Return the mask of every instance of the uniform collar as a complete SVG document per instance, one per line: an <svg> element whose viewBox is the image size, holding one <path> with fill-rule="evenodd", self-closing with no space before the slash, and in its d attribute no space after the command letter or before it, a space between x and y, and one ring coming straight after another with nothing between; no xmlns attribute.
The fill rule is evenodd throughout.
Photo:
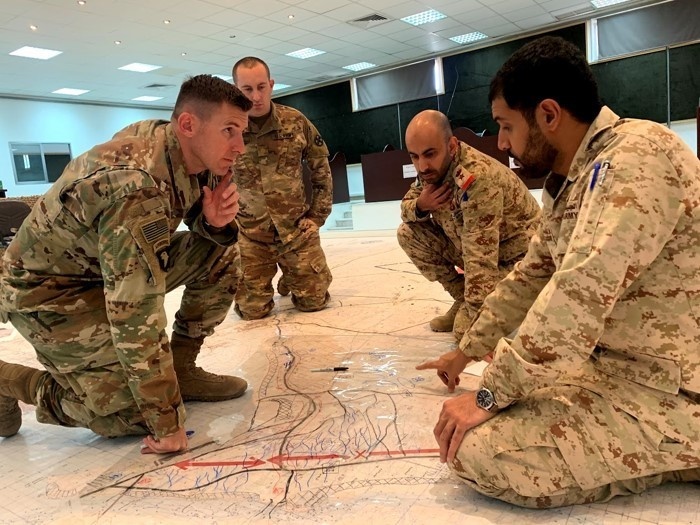
<svg viewBox="0 0 700 525"><path fill-rule="evenodd" d="M465 164L469 154L469 146L465 143L458 140L458 147L455 155L450 164L445 176L440 183L440 184L451 181L456 184L455 177L457 170L461 170L463 165Z"/></svg>
<svg viewBox="0 0 700 525"><path fill-rule="evenodd" d="M251 120L249 124L247 132L259 134L281 129L282 127L277 106L274 102L271 102L271 111L269 117L259 129Z"/></svg>
<svg viewBox="0 0 700 525"><path fill-rule="evenodd" d="M200 194L199 183L196 175L192 175L188 174L182 150L171 123L168 123L165 128L166 146L166 154L168 165L168 170L170 173L173 187L172 192L175 196L175 200L183 210L188 210L197 200Z"/></svg>
<svg viewBox="0 0 700 525"><path fill-rule="evenodd" d="M591 124L587 132L582 140L571 164L567 178L568 180L573 181L577 180L580 175L599 149L606 143L611 130L621 118L610 109L604 105L597 116Z"/></svg>

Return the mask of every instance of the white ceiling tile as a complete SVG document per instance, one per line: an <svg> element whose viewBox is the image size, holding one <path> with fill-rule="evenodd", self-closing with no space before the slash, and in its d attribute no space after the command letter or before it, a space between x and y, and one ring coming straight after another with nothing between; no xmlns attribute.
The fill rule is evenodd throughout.
<svg viewBox="0 0 700 525"><path fill-rule="evenodd" d="M510 22L505 24L489 28L483 31L486 34L490 37L498 37L506 35L518 34L521 30L518 26Z"/></svg>
<svg viewBox="0 0 700 525"><path fill-rule="evenodd" d="M533 0L507 0L505 1L501 1L490 3L488 7L497 13L503 14L525 8L531 8L539 5Z"/></svg>
<svg viewBox="0 0 700 525"><path fill-rule="evenodd" d="M451 18L445 18L432 23L422 25L420 28L426 31L435 33L442 30L460 26L462 24L458 20Z"/></svg>
<svg viewBox="0 0 700 525"><path fill-rule="evenodd" d="M490 28L512 23L503 17L504 16L497 15L491 17L473 21L469 25L478 31L486 32Z"/></svg>
<svg viewBox="0 0 700 525"><path fill-rule="evenodd" d="M343 38L348 35L357 33L362 31L361 29L355 26L349 24L343 23L331 27L326 29L323 29L316 31L320 34L328 36L332 38Z"/></svg>
<svg viewBox="0 0 700 525"><path fill-rule="evenodd" d="M557 19L556 19L547 13L531 18L515 21L514 22L517 26L523 29L533 29L547 24L551 24L557 22Z"/></svg>
<svg viewBox="0 0 700 525"><path fill-rule="evenodd" d="M504 18L512 22L516 22L521 20L525 20L531 18L539 17L547 13L539 6L534 7L528 7L514 10L507 13L503 13Z"/></svg>
<svg viewBox="0 0 700 525"><path fill-rule="evenodd" d="M322 14L327 12L341 7L348 2L345 0L307 0L300 2L296 5L301 8L315 13Z"/></svg>
<svg viewBox="0 0 700 525"><path fill-rule="evenodd" d="M322 49L326 51L330 51L336 49L336 39L328 38L330 37L317 33L310 33L302 37L291 39L287 41L302 47L311 47L317 49Z"/></svg>
<svg viewBox="0 0 700 525"><path fill-rule="evenodd" d="M406 42L411 39L418 38L426 34L426 32L417 27L410 26L407 23L405 29L391 34L391 38L401 42Z"/></svg>
<svg viewBox="0 0 700 525"><path fill-rule="evenodd" d="M592 4L588 1L576 0L548 0L543 2L540 2L540 6L546 11L551 12L563 9L572 9L593 8Z"/></svg>
<svg viewBox="0 0 700 525"><path fill-rule="evenodd" d="M340 21L346 22L375 13L371 9L362 5L353 3L346 3L345 6L326 12L325 15Z"/></svg>
<svg viewBox="0 0 700 525"><path fill-rule="evenodd" d="M409 0L393 6L383 9L382 12L395 19L399 19L408 16L423 12L429 9L426 5L413 0Z"/></svg>
<svg viewBox="0 0 700 525"><path fill-rule="evenodd" d="M468 11L461 14L455 15L452 17L460 22L468 25L472 25L472 22L492 17L498 15L489 8L483 7Z"/></svg>
<svg viewBox="0 0 700 525"><path fill-rule="evenodd" d="M316 32L323 29L327 29L334 26L338 24L338 21L332 18L322 15L317 15L304 21L301 27L307 31Z"/></svg>
<svg viewBox="0 0 700 525"><path fill-rule="evenodd" d="M464 0L456 2L452 1L452 2L443 6L441 6L438 10L448 16L453 16L475 10L484 8L483 4L477 0Z"/></svg>
<svg viewBox="0 0 700 525"><path fill-rule="evenodd" d="M238 11L258 17L263 17L282 10L288 10L289 6L277 0L248 0L241 3L237 2L232 6L229 4L225 7L235 7L234 8Z"/></svg>
<svg viewBox="0 0 700 525"><path fill-rule="evenodd" d="M382 11L387 8L402 4L404 0L359 0L358 3L366 7L371 10L375 10Z"/></svg>

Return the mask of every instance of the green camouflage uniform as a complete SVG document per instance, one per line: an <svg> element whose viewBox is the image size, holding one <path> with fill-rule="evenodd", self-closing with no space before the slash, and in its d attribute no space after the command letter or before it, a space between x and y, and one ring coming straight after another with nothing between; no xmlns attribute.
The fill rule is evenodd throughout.
<svg viewBox="0 0 700 525"><path fill-rule="evenodd" d="M540 207L521 180L503 164L460 141L459 149L444 178L438 185L446 182L452 186L453 197L450 204L423 216L416 214L416 202L424 186L418 176L401 202L402 223L398 230L398 242L422 274L431 282L438 281L455 300L464 298L465 322L468 327L475 317L485 298L525 254L530 238L534 233L540 217ZM454 271L456 265L464 270L463 276Z"/></svg>
<svg viewBox="0 0 700 525"><path fill-rule="evenodd" d="M499 407L513 405L465 435L453 468L478 491L519 505L537 507L566 505L607 499L618 494L636 493L670 479L698 479L700 456L700 162L685 144L664 126L652 122L621 119L606 107L602 109L581 143L567 175L550 174L545 183L543 220L525 257L487 299L481 313L459 346L467 356L480 357L495 350L495 357L481 382L494 393ZM520 324L514 340L503 338ZM591 187L596 164L600 162L595 185Z"/></svg>
<svg viewBox="0 0 700 525"><path fill-rule="evenodd" d="M165 293L179 286L186 286L173 329L192 338L211 334L229 311L239 275L235 265L237 233L234 226L212 237L204 230L199 179L187 173L181 149L169 121L142 121L124 129L111 140L74 159L51 189L37 202L4 255L0 289L0 309L35 348L38 358L54 378L41 385L37 400L37 419L42 422L72 426L85 426L104 436L151 433L159 438L173 433L184 424L185 410L180 395L166 331ZM183 218L192 232L175 231ZM203 183L212 184L214 177L204 172Z"/></svg>
<svg viewBox="0 0 700 525"><path fill-rule="evenodd" d="M332 279L320 242L318 227L322 226L330 213L332 204L332 179L328 159L328 150L318 131L302 113L289 107L273 103L270 118L260 127L251 119L244 135L246 153L237 158L233 178L240 192L240 211L236 217L241 235L239 239L243 277L236 297L236 308L244 319L255 319L265 316L272 310L274 290L271 283L279 265L285 276L295 305L303 310L316 310L322 308L328 300L327 291ZM312 200L310 206L306 203L304 182L302 176L302 161L306 161L311 174ZM311 219L317 228L302 230L299 224L300 219Z"/></svg>

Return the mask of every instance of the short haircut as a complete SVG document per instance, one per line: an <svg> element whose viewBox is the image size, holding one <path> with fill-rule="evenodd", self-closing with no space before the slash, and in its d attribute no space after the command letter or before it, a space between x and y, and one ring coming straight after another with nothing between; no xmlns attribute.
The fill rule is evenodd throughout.
<svg viewBox="0 0 700 525"><path fill-rule="evenodd" d="M172 117L175 119L185 110L185 106L190 106L193 112L206 121L211 115L223 102L247 112L252 108L252 103L236 86L217 77L206 74L202 74L192 77L188 77L182 85L175 104Z"/></svg>
<svg viewBox="0 0 700 525"><path fill-rule="evenodd" d="M261 59L253 56L249 56L241 59L237 61L234 65L232 69L232 75L234 83L238 82L237 81L237 76L236 72L239 67L252 68L259 64L263 65L266 71L268 79L270 79L270 71L269 66Z"/></svg>
<svg viewBox="0 0 700 525"><path fill-rule="evenodd" d="M525 45L513 54L500 69L491 82L489 94L489 102L501 96L510 108L520 111L529 120L533 120L536 107L542 100L552 99L565 109L578 121L589 124L596 118L602 106L598 92L597 83L582 51L573 44L562 38L549 36L537 39Z"/></svg>

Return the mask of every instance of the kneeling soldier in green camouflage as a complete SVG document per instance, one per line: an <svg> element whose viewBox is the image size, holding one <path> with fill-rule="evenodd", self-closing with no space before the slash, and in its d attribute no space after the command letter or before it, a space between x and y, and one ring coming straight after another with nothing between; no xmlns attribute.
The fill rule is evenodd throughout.
<svg viewBox="0 0 700 525"><path fill-rule="evenodd" d="M183 83L170 122L154 120L135 123L71 162L62 175L34 207L4 255L0 289L0 317L11 322L33 346L46 371L0 361L0 436L13 436L22 425L18 400L37 406L36 417L41 423L86 427L105 437L147 433L144 451L162 453L187 449L184 400L217 401L241 396L248 386L242 378L211 374L194 365L203 341L224 319L231 306L239 274L235 267L237 232L233 220L238 210L238 192L231 183L231 166L244 147L242 136L251 104L237 88L211 75L198 75ZM170 343L166 333L165 294L183 284L185 288ZM183 219L191 231L175 231Z"/></svg>

